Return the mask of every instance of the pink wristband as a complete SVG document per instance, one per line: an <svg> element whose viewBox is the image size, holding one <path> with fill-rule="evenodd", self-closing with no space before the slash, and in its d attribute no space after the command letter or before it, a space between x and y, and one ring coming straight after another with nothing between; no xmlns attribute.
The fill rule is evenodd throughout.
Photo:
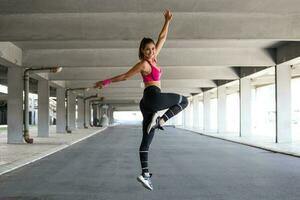
<svg viewBox="0 0 300 200"><path fill-rule="evenodd" d="M111 85L112 80L110 79L105 79L107 80L103 80L102 83L103 87L105 87L109 85L110 83Z"/></svg>

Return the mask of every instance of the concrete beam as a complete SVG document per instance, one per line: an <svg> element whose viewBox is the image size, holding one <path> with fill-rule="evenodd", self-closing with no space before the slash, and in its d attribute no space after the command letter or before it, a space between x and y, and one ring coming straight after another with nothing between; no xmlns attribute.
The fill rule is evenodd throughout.
<svg viewBox="0 0 300 200"><path fill-rule="evenodd" d="M175 87L180 88L188 88L193 87L197 88L202 87L216 87L216 85L213 81L205 79L185 79L179 80L165 79L165 76L161 82L162 89L167 88ZM141 88L145 87L141 79L139 80L127 80L123 82L117 82L110 85L109 88ZM99 79L95 80L87 80L65 81L65 86L68 88L72 88L89 87L93 86L95 82L99 80Z"/></svg>
<svg viewBox="0 0 300 200"><path fill-rule="evenodd" d="M60 13L52 14L47 13L2 15L0 19L0 41L48 40L109 40L120 39L127 40L141 38L147 35L151 37L156 38L161 28L164 19L161 12L153 13L122 13L109 12L105 13ZM205 12L203 13L174 13L174 18L169 35L169 39L180 39L184 38L197 39L278 39L284 38L295 39L299 39L300 25L296 23L300 21L298 14L283 15L281 14L264 14L224 13ZM57 28L53 29L49 29L49 25Z"/></svg>
<svg viewBox="0 0 300 200"><path fill-rule="evenodd" d="M162 79L183 79L187 80L191 79L195 80L196 79L204 79L208 80L213 79L223 79L223 80L227 79L231 80L234 79L238 79L238 77L232 69L228 67L206 67L187 66L178 68L170 67L162 67L163 72ZM49 79L52 80L70 80L68 81L77 80L92 80L96 81L99 80L104 79L125 73L129 68L116 67L112 68L104 67L98 68L85 68L87 69L79 68L74 71L74 68L70 69L65 68L62 72L55 74L49 74ZM137 74L136 76L132 76L130 80L141 80L141 75Z"/></svg>
<svg viewBox="0 0 300 200"><path fill-rule="evenodd" d="M189 66L270 66L275 65L275 53L274 49L268 49L268 50L252 48L164 48L159 57L159 62L160 66L180 67ZM63 67L119 67L129 68L138 62L138 49L134 48L128 49L124 48L122 49L77 49L43 50L30 50L24 51L23 58L24 65L33 66L54 66L58 64Z"/></svg>
<svg viewBox="0 0 300 200"><path fill-rule="evenodd" d="M133 48L137 49L139 47L140 39L139 38L135 40L71 40L63 41L59 40L43 41L20 41L13 43L24 50L34 50L41 49L39 50L48 49L102 49L100 48L108 49L129 48ZM167 42L164 44L164 48L265 48L263 49L272 48L276 48L286 43L280 39L248 39L246 40L232 39L172 39L168 38ZM300 41L300 39L297 40Z"/></svg>
<svg viewBox="0 0 300 200"><path fill-rule="evenodd" d="M256 74L257 72L262 71L268 68L269 66L265 67L233 67L233 69L237 74L240 78L242 78L248 76L252 74Z"/></svg>
<svg viewBox="0 0 300 200"><path fill-rule="evenodd" d="M1 1L0 12L5 14L26 13L77 13L86 12L91 13L98 12L161 12L163 8L172 8L172 11L177 12L217 12L234 13L238 12L247 13L298 13L299 7L297 0L282 0L272 1L272 6L270 6L270 0L253 0L245 2L238 2L235 0L219 0L215 1L199 0L185 0L184 2L181 0L165 0L160 2L145 0L126 0L122 1L116 0L110 0L108 4L106 0L63 0L65 1L55 0L50 1L46 0L30 0L30 6L28 6L28 0L8 0L6 1Z"/></svg>
<svg viewBox="0 0 300 200"><path fill-rule="evenodd" d="M10 42L0 42L0 64L4 65L5 66L20 66L22 63L22 49L21 49L14 44Z"/></svg>
<svg viewBox="0 0 300 200"><path fill-rule="evenodd" d="M300 42L290 42L282 46L277 49L277 64L289 65L293 65L298 64L300 63Z"/></svg>
<svg viewBox="0 0 300 200"><path fill-rule="evenodd" d="M139 95L142 94L144 89L142 88L125 88L127 89L121 88L104 88L99 91L100 95L106 95L104 94L111 95L117 94L115 95L124 94L135 94ZM175 88L162 88L162 92L170 92L177 93L175 92L190 93L199 93L202 91L198 88L177 88L173 87Z"/></svg>

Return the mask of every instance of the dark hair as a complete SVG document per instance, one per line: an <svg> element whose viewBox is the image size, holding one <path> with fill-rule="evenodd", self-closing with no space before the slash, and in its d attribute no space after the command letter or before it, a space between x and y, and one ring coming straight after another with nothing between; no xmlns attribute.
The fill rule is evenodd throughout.
<svg viewBox="0 0 300 200"><path fill-rule="evenodd" d="M143 49L145 48L147 44L151 43L155 44L156 43L152 40L154 39L148 38L143 38L140 43L139 50L139 58L142 60L144 57L144 53L143 55L142 49Z"/></svg>

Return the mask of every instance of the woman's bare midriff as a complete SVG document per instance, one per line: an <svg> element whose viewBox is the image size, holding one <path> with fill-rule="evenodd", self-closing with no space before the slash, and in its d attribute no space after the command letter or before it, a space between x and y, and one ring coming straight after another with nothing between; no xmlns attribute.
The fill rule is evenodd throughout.
<svg viewBox="0 0 300 200"><path fill-rule="evenodd" d="M160 81L152 81L144 83L145 87L146 88L150 86L156 86L160 88L161 86Z"/></svg>

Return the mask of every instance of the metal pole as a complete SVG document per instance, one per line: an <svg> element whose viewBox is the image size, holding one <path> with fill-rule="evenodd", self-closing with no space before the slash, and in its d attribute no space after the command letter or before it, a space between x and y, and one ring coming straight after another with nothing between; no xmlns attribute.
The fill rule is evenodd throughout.
<svg viewBox="0 0 300 200"><path fill-rule="evenodd" d="M26 69L24 72L24 100L23 102L24 106L23 117L24 115L23 126L24 124L23 136L26 143L33 143L33 139L31 137L30 139L29 132L29 98L28 99L29 91L29 70L31 69Z"/></svg>
<svg viewBox="0 0 300 200"><path fill-rule="evenodd" d="M33 68L26 68L23 75L24 80L24 84L23 88L24 92L23 105L24 106L23 113L23 135L25 142L29 143L33 143L33 139L31 137L30 139L29 130L29 104L28 100L29 88L29 72L34 71L42 72L55 73L60 72L62 69L62 67L57 66L55 67L51 67Z"/></svg>

